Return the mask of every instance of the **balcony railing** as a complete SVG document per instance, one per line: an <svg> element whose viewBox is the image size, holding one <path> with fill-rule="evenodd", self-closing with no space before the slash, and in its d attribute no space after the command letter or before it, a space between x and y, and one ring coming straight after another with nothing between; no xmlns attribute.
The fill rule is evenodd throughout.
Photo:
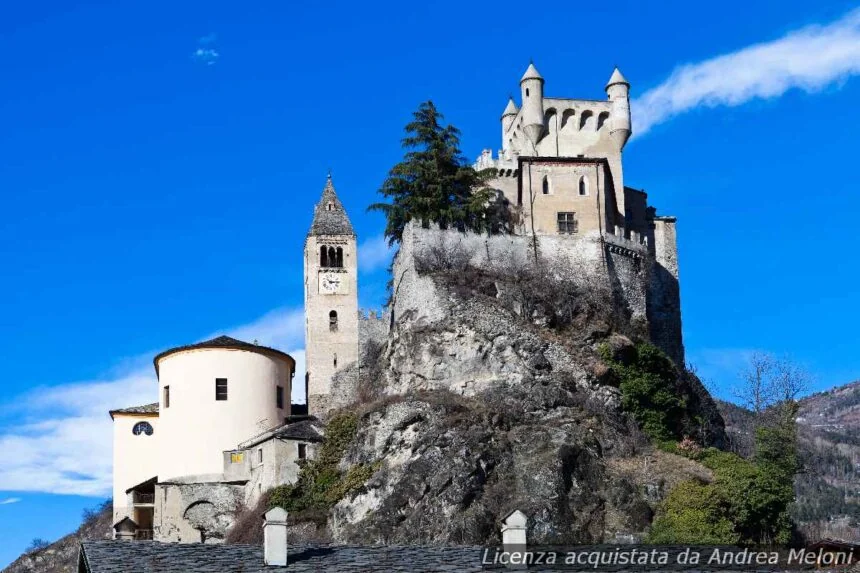
<svg viewBox="0 0 860 573"><path fill-rule="evenodd" d="M153 530L149 529L138 529L135 533L135 540L153 540Z"/></svg>
<svg viewBox="0 0 860 573"><path fill-rule="evenodd" d="M145 493L133 492L133 502L135 505L154 504L154 493Z"/></svg>

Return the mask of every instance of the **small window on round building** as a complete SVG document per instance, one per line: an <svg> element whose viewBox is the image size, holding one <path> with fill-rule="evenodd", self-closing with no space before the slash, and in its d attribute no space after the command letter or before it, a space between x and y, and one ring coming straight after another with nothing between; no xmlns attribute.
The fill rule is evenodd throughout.
<svg viewBox="0 0 860 573"><path fill-rule="evenodd" d="M139 422L134 425L133 430L133 435L145 435L149 436L153 435L154 430L152 426L147 422Z"/></svg>

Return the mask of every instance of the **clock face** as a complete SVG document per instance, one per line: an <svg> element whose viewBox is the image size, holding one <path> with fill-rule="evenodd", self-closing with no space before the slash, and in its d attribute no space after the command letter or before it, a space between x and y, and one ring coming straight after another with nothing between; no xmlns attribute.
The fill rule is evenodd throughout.
<svg viewBox="0 0 860 573"><path fill-rule="evenodd" d="M320 274L319 281L319 289L321 294L343 294L345 291L345 277L338 273L326 273Z"/></svg>

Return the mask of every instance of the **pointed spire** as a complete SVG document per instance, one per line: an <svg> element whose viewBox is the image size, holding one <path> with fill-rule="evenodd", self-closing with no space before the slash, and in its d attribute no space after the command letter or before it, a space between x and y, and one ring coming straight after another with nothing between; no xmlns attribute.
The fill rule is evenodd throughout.
<svg viewBox="0 0 860 573"><path fill-rule="evenodd" d="M503 112L502 117L510 115L516 115L519 111L514 101L512 96L510 96L507 105Z"/></svg>
<svg viewBox="0 0 860 573"><path fill-rule="evenodd" d="M308 235L355 235L352 225L336 193L332 180L331 173L329 172L321 197L314 210L314 218Z"/></svg>
<svg viewBox="0 0 860 573"><path fill-rule="evenodd" d="M613 72L606 86L608 88L613 85L618 84L625 84L629 87L629 83L620 71L618 67L615 67Z"/></svg>
<svg viewBox="0 0 860 573"><path fill-rule="evenodd" d="M543 82L544 80L532 62L529 65L525 73L519 82L521 83L524 81L531 79L537 79Z"/></svg>

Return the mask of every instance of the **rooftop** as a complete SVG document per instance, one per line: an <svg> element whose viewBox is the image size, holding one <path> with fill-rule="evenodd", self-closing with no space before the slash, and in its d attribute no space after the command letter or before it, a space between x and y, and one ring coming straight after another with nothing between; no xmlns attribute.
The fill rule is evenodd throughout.
<svg viewBox="0 0 860 573"><path fill-rule="evenodd" d="M427 571L438 572L477 572L485 570L481 565L482 549L477 547L407 546L290 546L287 568L264 565L263 547L255 545L217 545L106 540L83 542L79 554L79 573L124 573L130 571L153 573L249 573L276 571L294 573L325 571L338 572L356 572L376 571L399 572Z"/></svg>
<svg viewBox="0 0 860 573"><path fill-rule="evenodd" d="M355 236L354 230L342 204L337 195L332 182L331 176L329 175L320 200L315 207L313 221L308 235L342 235Z"/></svg>
<svg viewBox="0 0 860 573"><path fill-rule="evenodd" d="M294 359L288 354L276 349L260 345L249 343L226 336L220 336L203 342L171 348L157 355L153 360L157 375L158 373L158 364L161 359L169 355L179 352L198 349L228 349L243 350L265 354L287 359L294 365Z"/></svg>
<svg viewBox="0 0 860 573"><path fill-rule="evenodd" d="M115 414L159 414L159 403L157 402L139 406L135 406L110 410L109 413L112 419Z"/></svg>

